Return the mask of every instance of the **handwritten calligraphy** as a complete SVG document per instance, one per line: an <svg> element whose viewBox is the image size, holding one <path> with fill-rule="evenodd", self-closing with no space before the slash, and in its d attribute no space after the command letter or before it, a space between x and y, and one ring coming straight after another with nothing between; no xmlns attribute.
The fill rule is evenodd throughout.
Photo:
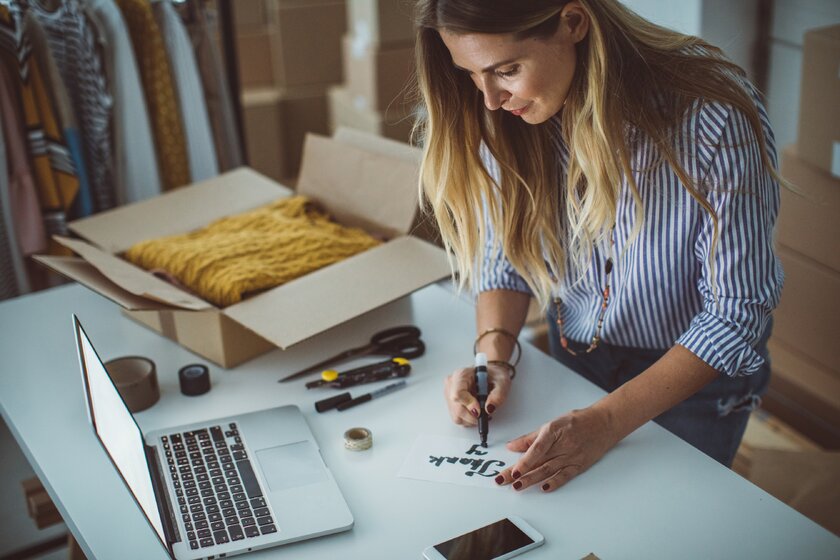
<svg viewBox="0 0 840 560"><path fill-rule="evenodd" d="M469 477L477 475L484 477L491 477L495 478L506 464L503 460L466 457L438 456L429 455L429 463L439 468L445 464L466 466L467 468L463 474ZM482 456L487 455L488 451L483 451L478 444L473 444L464 454L471 455ZM490 470L494 467L498 468L495 470Z"/></svg>

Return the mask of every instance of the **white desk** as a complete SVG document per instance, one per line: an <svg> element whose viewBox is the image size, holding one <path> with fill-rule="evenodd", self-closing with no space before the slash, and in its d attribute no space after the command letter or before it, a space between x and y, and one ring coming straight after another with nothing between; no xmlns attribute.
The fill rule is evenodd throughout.
<svg viewBox="0 0 840 560"><path fill-rule="evenodd" d="M4 418L79 543L91 559L165 559L165 553L96 440L87 422L70 316L76 312L103 359L130 354L149 356L156 362L163 397L154 407L136 416L144 430L291 403L300 405L355 517L355 527L348 532L262 551L254 557L308 559L418 559L424 547L512 513L524 517L546 536L546 545L522 557L530 559L579 559L591 551L604 559L635 558L840 558L840 539L652 423L630 436L589 471L550 495L533 488L519 494L508 488L481 489L398 478L396 474L417 434L475 435L449 421L442 395L442 378L457 365L469 363L474 330L472 307L435 285L284 352L275 351L228 371L211 365L212 391L200 397L183 397L178 390L176 370L184 364L204 360L122 316L115 305L79 286L68 286L0 304L0 404ZM331 353L365 341L376 330L404 323L418 324L428 347L427 355L414 361L408 389L344 412L315 413L312 403L332 393L304 389L303 380L279 385L276 379ZM571 408L586 406L601 396L601 391L533 348L526 346L511 398L491 423L491 440L506 441ZM353 453L343 449L342 432L357 424L372 429L375 445L369 452Z"/></svg>

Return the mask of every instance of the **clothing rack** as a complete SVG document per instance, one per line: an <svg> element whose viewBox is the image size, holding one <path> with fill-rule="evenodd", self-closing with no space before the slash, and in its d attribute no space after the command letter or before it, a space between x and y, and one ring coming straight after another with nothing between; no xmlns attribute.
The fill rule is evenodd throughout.
<svg viewBox="0 0 840 560"><path fill-rule="evenodd" d="M242 153L241 155L243 164L248 164L247 154L248 154L243 127L241 93L239 78L238 61L235 32L235 26L233 6L231 0L217 0L217 7L219 16L222 47L229 88L233 103L237 132Z"/></svg>

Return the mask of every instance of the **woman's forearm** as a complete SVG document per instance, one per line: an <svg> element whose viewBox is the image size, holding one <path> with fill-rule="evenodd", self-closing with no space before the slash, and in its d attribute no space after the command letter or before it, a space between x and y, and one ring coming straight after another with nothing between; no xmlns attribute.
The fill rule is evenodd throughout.
<svg viewBox="0 0 840 560"><path fill-rule="evenodd" d="M645 423L688 398L712 381L720 374L687 349L679 345L675 345L660 359L645 371L615 390L592 406L600 409L608 415L616 443Z"/></svg>
<svg viewBox="0 0 840 560"><path fill-rule="evenodd" d="M531 297L527 294L510 290L492 290L479 293L476 306L476 320L477 334L484 333L487 329L501 328L509 332L514 336L518 336L525 322ZM501 333L489 333L481 338L478 345L478 350L485 353L490 360L509 360L513 351L515 344L513 339Z"/></svg>

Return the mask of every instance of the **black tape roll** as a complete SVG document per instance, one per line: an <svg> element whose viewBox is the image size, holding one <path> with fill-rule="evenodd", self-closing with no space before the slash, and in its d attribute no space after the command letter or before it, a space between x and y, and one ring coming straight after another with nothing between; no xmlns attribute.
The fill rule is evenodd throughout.
<svg viewBox="0 0 840 560"><path fill-rule="evenodd" d="M211 386L210 383L209 371L207 367L201 364L190 364L181 368L178 373L181 392L185 395L190 396L197 396L205 393L209 391Z"/></svg>

